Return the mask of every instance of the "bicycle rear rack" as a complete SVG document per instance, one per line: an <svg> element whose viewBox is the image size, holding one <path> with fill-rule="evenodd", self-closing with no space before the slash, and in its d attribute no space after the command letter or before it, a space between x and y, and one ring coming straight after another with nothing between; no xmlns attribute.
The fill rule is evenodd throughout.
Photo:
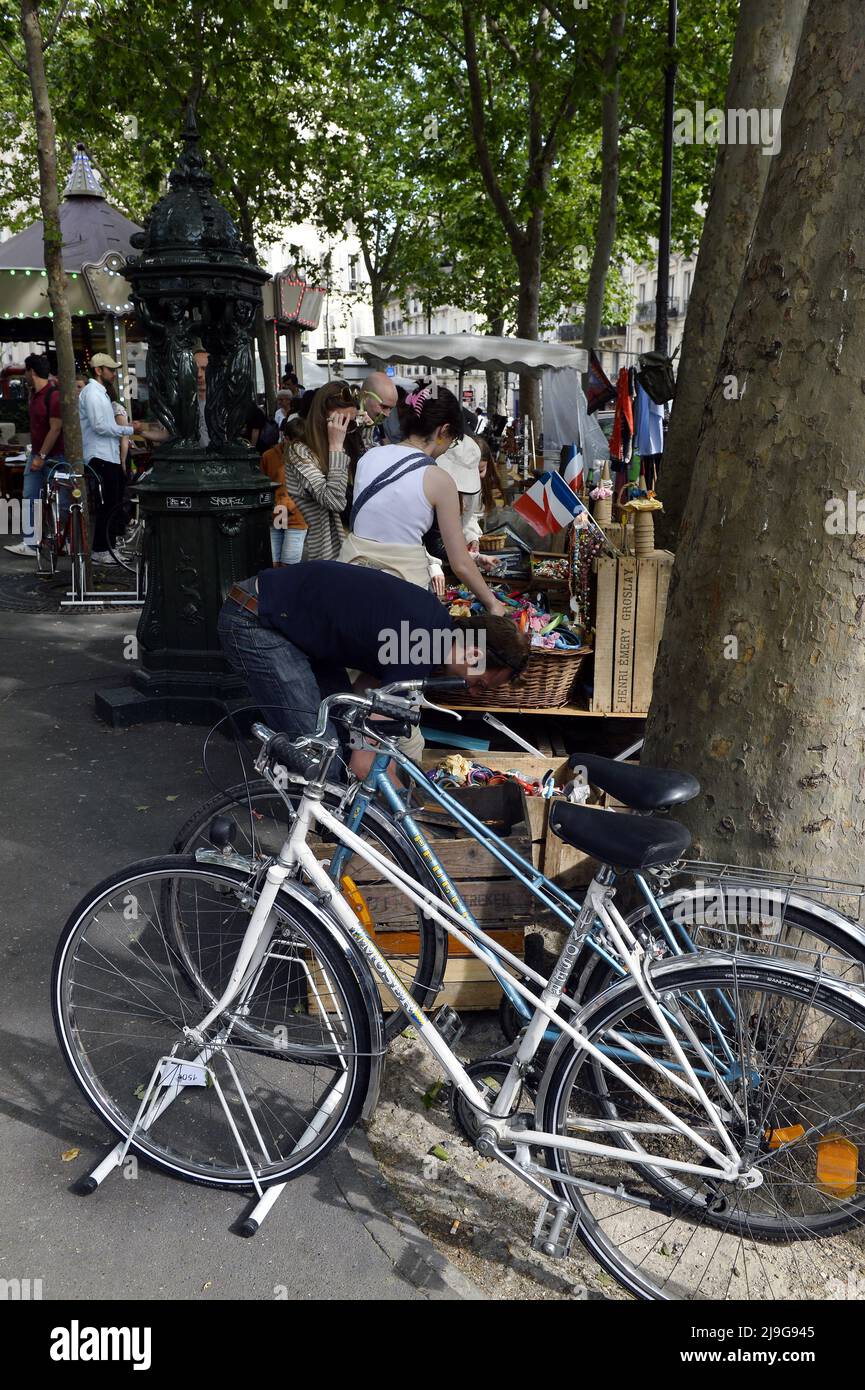
<svg viewBox="0 0 865 1390"><path fill-rule="evenodd" d="M855 920L861 921L865 894L865 884L813 875L773 870L758 867L729 864L722 861L682 860L668 867L667 874L670 879L685 877L702 881L708 887L729 888L756 891L780 890L789 894L855 900ZM850 909L845 909L845 915L852 916Z"/></svg>

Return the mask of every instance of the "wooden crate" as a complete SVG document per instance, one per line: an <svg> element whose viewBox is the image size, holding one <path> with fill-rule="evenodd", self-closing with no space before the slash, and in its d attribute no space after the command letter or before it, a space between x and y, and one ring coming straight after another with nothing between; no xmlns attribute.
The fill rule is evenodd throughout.
<svg viewBox="0 0 865 1390"><path fill-rule="evenodd" d="M638 558L628 555L598 557L594 564L595 584L594 684L591 708L593 712L646 713L651 700L654 665L663 626L673 558L672 552L655 551L652 555Z"/></svg>

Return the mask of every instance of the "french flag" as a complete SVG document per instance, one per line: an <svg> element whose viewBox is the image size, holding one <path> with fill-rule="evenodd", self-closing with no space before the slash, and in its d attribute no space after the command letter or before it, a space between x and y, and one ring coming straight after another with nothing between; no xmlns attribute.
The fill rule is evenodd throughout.
<svg viewBox="0 0 865 1390"><path fill-rule="evenodd" d="M560 472L564 480L574 493L578 493L584 485L584 466L582 453L577 444L573 443L570 447L570 455Z"/></svg>
<svg viewBox="0 0 865 1390"><path fill-rule="evenodd" d="M578 525L585 524L577 518L587 519L587 510L560 473L545 472L530 486L514 504L514 508L541 537L557 532L570 523L576 521Z"/></svg>

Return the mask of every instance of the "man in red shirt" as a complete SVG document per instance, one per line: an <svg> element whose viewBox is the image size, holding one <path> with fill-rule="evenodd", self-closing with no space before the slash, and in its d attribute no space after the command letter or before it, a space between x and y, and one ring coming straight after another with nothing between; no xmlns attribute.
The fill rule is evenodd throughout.
<svg viewBox="0 0 865 1390"><path fill-rule="evenodd" d="M23 479L22 540L18 545L5 546L10 553L25 557L35 557L41 538L41 521L36 503L42 501L46 475L58 460L64 460L64 447L59 389L51 377L47 357L31 353L25 360L25 372L31 387L29 410L31 449Z"/></svg>

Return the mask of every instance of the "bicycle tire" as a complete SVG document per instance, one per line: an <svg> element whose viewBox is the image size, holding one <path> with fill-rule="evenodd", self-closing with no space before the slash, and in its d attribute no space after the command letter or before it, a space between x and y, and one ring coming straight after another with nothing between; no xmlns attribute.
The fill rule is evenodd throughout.
<svg viewBox="0 0 865 1390"><path fill-rule="evenodd" d="M784 924L795 932L805 933L832 950L833 977L843 982L846 977L859 986L865 985L865 945L852 922L849 934L839 923L824 918L798 904L790 904L784 910ZM622 978L587 945L574 973L574 978L578 980L579 998L588 1000L601 993ZM768 942L760 934L763 918L761 909L757 906L758 922L743 925L739 912L741 904L736 887L725 889L724 908L726 918L739 932L744 928L751 931L756 948L774 950L774 955L760 956L761 959L787 959L777 951L792 949L785 944ZM664 939L650 907L646 905L627 919L632 932L658 944ZM710 940L701 947L699 931L692 931L692 938L701 950L744 950L749 936L736 936L736 945ZM665 919L675 932L674 904L667 902L660 909ZM813 953L808 951L808 962L817 964ZM746 905L750 917L752 905L749 899ZM826 969L825 955L820 964ZM801 942L794 949L803 950Z"/></svg>
<svg viewBox="0 0 865 1390"><path fill-rule="evenodd" d="M194 854L197 848L212 848L208 832L215 816L227 817L237 828L240 854L257 853L260 848L260 830L256 832L255 815L276 816L273 838L267 848L272 854L279 850L288 832L288 815L283 798L265 779L236 786L216 795L194 812L175 837L171 852L182 855ZM444 928L417 909L418 955L412 971L407 960L400 977L411 996L426 1010L432 1006L442 987L448 952L448 934ZM415 848L382 808L372 805L365 810L360 832L370 831L379 848L414 878L441 897L438 883ZM390 1010L385 1016L385 1036L389 1042L406 1028L408 1022L401 1010ZM342 790L334 788L325 792L324 806L336 810L341 799ZM285 793L290 800L299 801L302 791L291 789ZM186 955L182 941L177 944L182 958Z"/></svg>
<svg viewBox="0 0 865 1390"><path fill-rule="evenodd" d="M673 1270L701 1248L696 1232L708 1230L709 1261L715 1261L714 1286L704 1296L719 1297L717 1265L725 1236L731 1247L725 1253L745 1267L752 1256L746 1240L754 1245L753 1265L767 1278L766 1287L731 1290L735 1262L723 1296L780 1298L786 1288L769 1277L761 1246L787 1247L787 1261L795 1262L795 1246L810 1250L814 1242L837 1237L862 1222L865 1188L860 1182L850 1205L832 1211L833 1198L825 1197L826 1208L811 1218L784 1210L774 1226L766 1216L745 1215L734 1220L674 1197L674 1183L661 1177L663 1170L649 1164L612 1164L616 1178L642 1176L649 1190L666 1194L666 1207L656 1203L645 1215L651 1233L644 1236L636 1228L639 1211L624 1224L621 1210L608 1209L601 1219L595 1214L608 1199L553 1179L555 1193L577 1212L579 1237L598 1261L627 1290L641 1298L661 1301L683 1297L683 1284L672 1281ZM854 1030L865 1051L865 997L785 962L769 963L747 955L728 958L704 956L662 962L651 970L652 984L664 1001L675 991L707 996L716 990L729 990L741 999L741 990L753 988L823 1010L829 1018ZM545 1132L557 1134L567 1131L568 1106L582 1067L600 1068L600 1064L576 1052L570 1040L563 1039L555 1046L538 1098L538 1123ZM630 1008L642 1012L643 998L633 981L624 981L588 1004L580 1017L581 1030L589 1040L601 1045L605 1028L619 1029ZM554 1171L574 1175L564 1150L545 1149L547 1167ZM788 1162L791 1150L782 1145L759 1156L765 1174L773 1163ZM602 1135L605 1142L636 1149L634 1135ZM652 1274L634 1263L643 1241L645 1262L666 1275ZM799 1288L788 1294L793 1297L820 1295L821 1285L815 1281L806 1295ZM596 1091L579 1090L581 1104ZM829 1115L822 1122L831 1129L837 1119ZM620 1246L610 1230L620 1230ZM661 1212L668 1218L667 1228L659 1219Z"/></svg>
<svg viewBox="0 0 865 1390"><path fill-rule="evenodd" d="M187 877L194 890L191 901L215 883L217 909L248 912L248 876L231 869L170 856L140 861L106 878L82 898L65 924L55 952L51 986L53 1019L60 1049L77 1085L108 1127L124 1141L130 1137L145 1084L173 1036L183 1046L182 1022L200 1018L204 1005L191 995L175 1005L182 981L172 968L170 943L163 932L160 954L155 954L160 935L149 915L130 941L124 939L131 929L119 923L117 905L129 900L157 902L156 885L171 877ZM371 1081L371 1019L346 949L342 949L312 909L281 892L275 905L283 935L294 933L313 953L313 969L336 998L332 1013L309 1007L282 1011L291 1026L315 1035L316 1017L325 1020L318 1028L327 1041L317 1046L295 1044L268 1052L235 1043L230 1034L221 1047L248 1085L253 1065L267 1066L261 1114L277 1114L278 1085L293 1065L304 1062L301 1094L307 1096L314 1065L333 1068L336 1058L346 1077L336 1119L332 1110L314 1127L335 1088L327 1089L311 1122L292 1105L282 1105L279 1124L301 1130L305 1147L295 1156L257 1164L256 1177L262 1187L290 1180L319 1162L342 1138L359 1116ZM247 1190L253 1186L249 1172L235 1156L223 1171L215 1172L218 1122L232 1135L206 1087L183 1089L184 1108L165 1107L181 1137L156 1143L153 1129L134 1133L129 1149L164 1172L206 1186ZM118 970L103 978L115 952L137 972L130 991L131 1008L126 1011L120 989L123 976ZM272 982L264 986L265 974L247 1000L247 1007L278 1014ZM106 1016L90 1017L101 993L110 1001ZM334 1027L342 1028L350 1047L334 1051ZM268 1160L267 1145L251 1119L247 1137L251 1147L255 1133ZM209 1160L195 1159L181 1148L196 1143ZM242 1107L234 1102L235 1122L243 1125ZM160 1013L159 997L169 1001L172 1012ZM274 1140L270 1119L259 1128ZM120 1057L110 1051L114 1028ZM142 1017L155 1037L140 1033Z"/></svg>
<svg viewBox="0 0 865 1390"><path fill-rule="evenodd" d="M118 565L133 573L137 571L141 557L143 537L143 520L130 514L130 504L127 498L115 505L106 519L107 549Z"/></svg>

